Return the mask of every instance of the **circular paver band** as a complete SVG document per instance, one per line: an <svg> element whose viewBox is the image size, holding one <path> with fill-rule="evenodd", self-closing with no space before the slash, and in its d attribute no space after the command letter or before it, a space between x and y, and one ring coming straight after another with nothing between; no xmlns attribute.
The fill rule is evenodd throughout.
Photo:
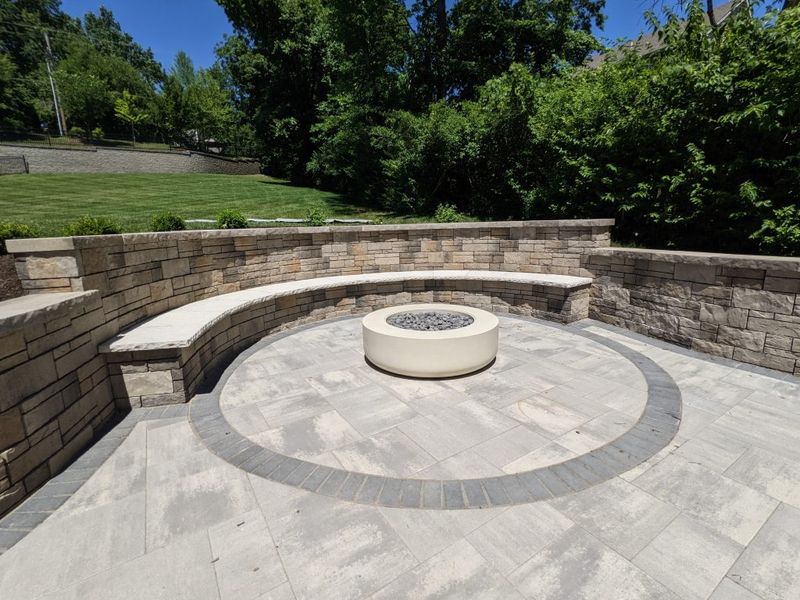
<svg viewBox="0 0 800 600"><path fill-rule="evenodd" d="M244 357L299 330L295 329L266 338L244 353L227 368L212 392L196 396L190 404L190 421L195 432L214 454L236 467L269 480L339 499L376 506L430 509L467 509L528 503L566 495L601 483L629 470L653 456L669 444L677 432L681 418L682 403L680 390L669 374L651 359L621 343L573 326L561 326L574 334L604 345L633 363L645 378L648 388L645 408L635 425L618 438L587 453L556 464L518 473L482 478L442 480L387 477L338 469L284 455L259 445L240 434L225 418L219 403L221 388ZM504 316L559 327L536 319L509 315Z"/></svg>

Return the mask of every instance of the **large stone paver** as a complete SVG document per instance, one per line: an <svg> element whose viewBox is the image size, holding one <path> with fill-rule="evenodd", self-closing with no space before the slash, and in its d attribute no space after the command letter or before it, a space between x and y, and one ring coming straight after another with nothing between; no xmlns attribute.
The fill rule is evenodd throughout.
<svg viewBox="0 0 800 600"><path fill-rule="evenodd" d="M447 548L421 565L404 574L372 596L376 600L393 600L398 598L421 599L452 599L471 598L489 600L500 598L512 600L522 600L523 596L504 578L466 541L462 540Z"/></svg>
<svg viewBox="0 0 800 600"><path fill-rule="evenodd" d="M591 328L655 358L699 398L704 388L719 406L732 405L724 414L699 408L703 416L643 464L588 489L552 500L476 510L427 510L370 506L338 500L248 474L210 452L184 416L140 422L109 459L57 511L0 557L0 597L24 600L257 599L288 600L331 598L523 598L539 600L690 600L795 600L800 584L800 473L797 468L794 427L800 386L725 367L596 327ZM470 468L514 472L560 462L576 454L520 421L489 439L435 458L403 432L404 437L435 461L419 472L468 474ZM509 320L516 349L507 370L518 369L523 345L545 360L558 356L569 370L576 365L611 365L596 372L615 378L629 371L599 344L587 355L569 333L557 328L552 338L525 335L525 326ZM468 394L469 385L403 380L394 396L424 418L438 413L426 399L443 398L442 410L451 411L462 403L446 401L452 391ZM631 393L616 405L607 392L586 399L584 410L559 389L544 398L591 420L624 411L636 390L635 376L630 378ZM305 379L323 362L325 371L337 371L335 360L320 346L312 367L299 357L292 357ZM471 401L481 403L480 415L503 407L484 387ZM336 409L325 400L327 411L296 415L277 425L264 416L273 430ZM732 400L713 391L721 380L753 392L736 391ZM348 444L313 457L320 464L340 464L334 455ZM363 440L405 428L400 424L369 435L354 428ZM235 407L238 411L265 400L255 394ZM345 322L335 324L343 332L358 332ZM526 443L537 444L547 442L520 456ZM318 331L308 347L325 342ZM290 335L279 352L292 352ZM251 366L252 384L258 384L257 366ZM539 397L546 379L534 380ZM775 405L769 404L772 383L776 388ZM368 388L385 376L368 378ZM290 402L271 413L279 417ZM29 512L14 513L21 522Z"/></svg>
<svg viewBox="0 0 800 600"><path fill-rule="evenodd" d="M576 494L566 496L553 501L553 506L626 558L631 559L638 553L679 514L679 510L674 506L660 500L629 483L617 478Z"/></svg>
<svg viewBox="0 0 800 600"><path fill-rule="evenodd" d="M271 532L297 596L301 598L342 598L363 597L375 591L418 563L411 552L377 510L360 505L342 502L315 495L304 495L298 502L295 510L270 521Z"/></svg>
<svg viewBox="0 0 800 600"><path fill-rule="evenodd" d="M673 455L666 458L635 480L635 484L656 497L668 502L741 544L748 544L779 503L772 498L698 465L690 463L677 456Z"/></svg>
<svg viewBox="0 0 800 600"><path fill-rule="evenodd" d="M680 515L674 520L645 548L635 558L633 562L652 577L678 593L682 598L704 600L715 589L742 550L742 546L700 523L684 515Z"/></svg>
<svg viewBox="0 0 800 600"><path fill-rule="evenodd" d="M71 585L51 585L54 591L43 596L40 600L105 600L118 599L199 600L220 600L207 534L203 531L181 538L174 543L129 561L120 563L89 578ZM71 581L79 580L78 574L73 572Z"/></svg>
<svg viewBox="0 0 800 600"><path fill-rule="evenodd" d="M288 581L274 542L267 526L265 518L259 510L253 510L224 522L213 526L208 530L212 555L212 561L222 600L247 600L260 598L263 591L277 588Z"/></svg>
<svg viewBox="0 0 800 600"><path fill-rule="evenodd" d="M4 597L22 600L35 598L50 590L57 590L91 577L145 554L145 493L141 492L115 501L101 504L94 508L86 508L76 513L48 519L9 551L0 557L0 588Z"/></svg>
<svg viewBox="0 0 800 600"><path fill-rule="evenodd" d="M509 579L527 597L545 600L558 600L576 598L588 600L636 600L645 598L653 600L677 600L677 596L609 548L581 529L574 526L561 537L509 575Z"/></svg>
<svg viewBox="0 0 800 600"><path fill-rule="evenodd" d="M786 505L781 505L776 511L730 570L729 576L745 588L767 600L776 600L797 597L800 586L800 516L800 510Z"/></svg>

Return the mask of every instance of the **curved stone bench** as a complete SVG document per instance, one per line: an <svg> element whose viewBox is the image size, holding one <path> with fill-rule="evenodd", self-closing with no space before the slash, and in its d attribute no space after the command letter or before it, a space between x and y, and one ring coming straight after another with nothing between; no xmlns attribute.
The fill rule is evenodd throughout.
<svg viewBox="0 0 800 600"><path fill-rule="evenodd" d="M119 406L150 406L185 402L192 396L205 375L268 333L304 323L352 314L361 314L382 307L411 302L446 302L546 318L565 323L588 317L590 278L548 274L470 270L450 271L383 272L318 278L273 284L221 295L181 306L130 327L99 346L108 361L115 398Z"/></svg>

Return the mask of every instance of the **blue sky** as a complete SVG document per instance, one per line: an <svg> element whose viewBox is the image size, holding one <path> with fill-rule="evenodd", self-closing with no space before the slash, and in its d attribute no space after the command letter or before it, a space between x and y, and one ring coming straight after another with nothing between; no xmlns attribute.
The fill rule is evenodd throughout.
<svg viewBox="0 0 800 600"><path fill-rule="evenodd" d="M232 31L222 8L212 0L62 0L62 9L72 16L81 17L87 12L97 12L102 4L110 9L124 30L131 35L141 45L152 49L157 60L167 67L171 65L177 52L184 49L198 67L208 67L215 61L214 48L223 39L223 35Z"/></svg>
<svg viewBox="0 0 800 600"><path fill-rule="evenodd" d="M101 4L111 9L125 31L131 34L138 43L152 49L157 59L166 67L170 65L179 49L186 51L198 67L208 67L215 61L214 48L231 29L223 10L212 0L62 0L62 7L65 12L80 17L89 11L97 12ZM635 37L647 28L642 13L652 5L652 0L606 0L606 24L604 30L596 33L605 41L612 42L621 37Z"/></svg>

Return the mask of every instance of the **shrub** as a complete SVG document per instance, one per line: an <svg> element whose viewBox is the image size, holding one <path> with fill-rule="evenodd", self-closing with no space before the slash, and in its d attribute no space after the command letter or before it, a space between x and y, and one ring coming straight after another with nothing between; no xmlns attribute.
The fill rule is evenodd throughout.
<svg viewBox="0 0 800 600"><path fill-rule="evenodd" d="M86 136L86 131L82 128L78 126L74 126L70 128L69 133L70 137L75 137L82 138Z"/></svg>
<svg viewBox="0 0 800 600"><path fill-rule="evenodd" d="M104 130L100 127L96 127L92 129L91 133L91 137L95 139L100 139L104 137Z"/></svg>
<svg viewBox="0 0 800 600"><path fill-rule="evenodd" d="M225 209L218 214L217 223L218 228L223 229L242 229L248 227L248 222L246 217L239 211L232 209Z"/></svg>
<svg viewBox="0 0 800 600"><path fill-rule="evenodd" d="M310 226L316 227L320 226L324 226L326 223L327 215L325 209L320 206L309 208L306 214L306 223Z"/></svg>
<svg viewBox="0 0 800 600"><path fill-rule="evenodd" d="M151 219L151 229L156 232L171 231L181 231L186 229L186 225L184 219L178 215L169 211L165 211L153 215Z"/></svg>
<svg viewBox="0 0 800 600"><path fill-rule="evenodd" d="M7 252L5 244L5 240L12 239L27 238L36 237L36 231L28 225L16 222L0 222L0 255L5 255Z"/></svg>
<svg viewBox="0 0 800 600"><path fill-rule="evenodd" d="M436 222L443 223L450 223L459 222L464 220L464 215L459 212L454 205L448 204L440 204L435 211L434 218Z"/></svg>
<svg viewBox="0 0 800 600"><path fill-rule="evenodd" d="M84 216L76 221L66 226L64 230L65 235L70 236L82 236L101 235L116 234L121 233L121 227L115 220L104 217L98 217Z"/></svg>

